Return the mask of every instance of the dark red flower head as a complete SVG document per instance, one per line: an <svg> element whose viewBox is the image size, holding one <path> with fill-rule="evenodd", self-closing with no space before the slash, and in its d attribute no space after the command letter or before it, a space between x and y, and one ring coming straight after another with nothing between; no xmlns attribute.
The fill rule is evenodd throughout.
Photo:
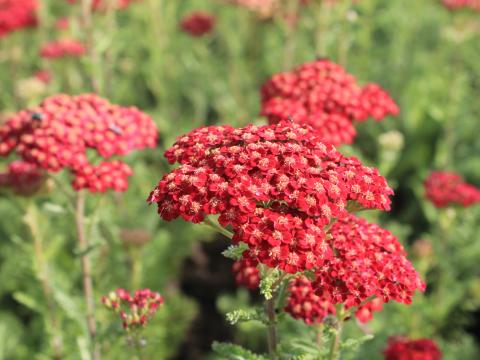
<svg viewBox="0 0 480 360"><path fill-rule="evenodd" d="M40 56L44 58L49 58L51 59L67 57L79 57L84 55L86 50L84 44L76 40L72 39L62 39L56 41L50 42L43 45L40 51Z"/></svg>
<svg viewBox="0 0 480 360"><path fill-rule="evenodd" d="M288 122L282 122L278 124L258 127L251 125L238 129L228 126L206 127L198 129L178 139L174 146L166 151L165 155L171 163L178 162L182 165L163 177L147 200L151 203L157 203L159 215L167 221L181 216L187 221L199 223L208 215L219 215L219 222L224 226L233 226L234 242L244 242L249 246L252 256L270 267L279 267L288 272L293 273L318 266L334 255L325 238L324 228L335 218L342 218L348 215L346 207L349 202L355 202L365 208L387 210L391 207L389 197L393 192L376 169L363 166L358 159L345 157L332 146L324 145L310 127Z"/></svg>
<svg viewBox="0 0 480 360"><path fill-rule="evenodd" d="M127 291L123 289L118 289L114 292L112 292L107 296L102 297L102 303L108 308L119 314L122 321L123 328L126 330L131 330L137 328L145 327L154 315L158 309L164 302L164 298L159 293L146 289L138 290L132 295Z"/></svg>
<svg viewBox="0 0 480 360"><path fill-rule="evenodd" d="M92 94L73 96L60 94L46 99L39 106L22 111L9 118L5 124L0 127L0 156L6 156L15 151L26 162L48 172L56 172L66 168L74 175L73 187L77 190L85 188L92 192L111 190L122 191L127 189L127 178L131 173L130 167L118 160L105 161L114 156L123 156L134 150L155 147L157 135L156 126L151 118L134 107L123 107L111 104L106 100ZM93 154L105 160L93 163L90 158Z"/></svg>
<svg viewBox="0 0 480 360"><path fill-rule="evenodd" d="M398 107L385 90L375 84L371 84L361 87L353 76L349 74L339 65L325 59L321 59L316 61L304 64L290 71L277 74L271 77L262 87L262 100L261 115L266 116L270 124L289 119L297 123L310 125L319 135L323 141L334 145L338 145L352 142L357 134L353 125L354 121L364 121L369 118L373 118L378 121L389 115L397 115L399 111Z"/></svg>
<svg viewBox="0 0 480 360"><path fill-rule="evenodd" d="M36 13L38 6L37 0L0 0L0 38L5 36L11 32L25 28L33 27L37 25Z"/></svg>
<svg viewBox="0 0 480 360"><path fill-rule="evenodd" d="M357 306L374 296L385 302L392 300L410 305L414 291L425 289L425 285L411 264L406 258L405 250L395 237L390 232L353 215L347 217L337 220L330 230L331 238L328 242L328 246L332 250L332 254L316 271L316 278L314 285L319 295L328 299L333 303L344 303L346 307Z"/></svg>
<svg viewBox="0 0 480 360"><path fill-rule="evenodd" d="M253 290L258 289L260 282L260 276L258 268L257 269L258 262L254 259L245 254L243 258L234 262L232 269L235 279L236 283L249 289Z"/></svg>
<svg viewBox="0 0 480 360"><path fill-rule="evenodd" d="M16 195L29 196L37 192L41 188L45 181L45 175L44 171L33 164L26 162L17 160L10 163L7 172L3 173L0 173L0 187L9 187Z"/></svg>
<svg viewBox="0 0 480 360"><path fill-rule="evenodd" d="M434 341L430 339L424 339L410 340L401 336L397 336L389 339L387 348L385 349L383 353L386 360L440 360L442 357L442 353Z"/></svg>
<svg viewBox="0 0 480 360"><path fill-rule="evenodd" d="M181 27L183 31L193 36L198 37L202 36L211 32L215 26L216 20L214 16L206 12L196 11L185 16L181 21Z"/></svg>
<svg viewBox="0 0 480 360"><path fill-rule="evenodd" d="M460 175L454 172L436 171L429 175L424 184L427 198L438 208L454 205L458 205L466 207L480 202L480 190L474 186L464 182Z"/></svg>

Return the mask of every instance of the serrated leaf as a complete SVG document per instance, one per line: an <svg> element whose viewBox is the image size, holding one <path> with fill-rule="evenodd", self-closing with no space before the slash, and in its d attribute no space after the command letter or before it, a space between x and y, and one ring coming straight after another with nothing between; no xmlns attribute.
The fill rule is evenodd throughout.
<svg viewBox="0 0 480 360"><path fill-rule="evenodd" d="M222 359L231 360L267 360L267 358L261 355L256 354L238 345L230 343L226 343L214 342L212 346L213 351L222 357Z"/></svg>
<svg viewBox="0 0 480 360"><path fill-rule="evenodd" d="M226 257L234 260L238 260L242 258L244 251L248 249L248 246L244 243L240 243L237 245L230 245L227 249L222 252L222 255Z"/></svg>

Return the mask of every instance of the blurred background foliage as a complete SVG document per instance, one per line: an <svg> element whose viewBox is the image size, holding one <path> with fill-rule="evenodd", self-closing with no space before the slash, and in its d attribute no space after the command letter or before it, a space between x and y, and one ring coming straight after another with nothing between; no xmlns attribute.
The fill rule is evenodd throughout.
<svg viewBox="0 0 480 360"><path fill-rule="evenodd" d="M233 288L231 279L219 280L228 275L228 267L207 264L221 260L209 250L227 246L204 226L193 226L182 221L162 222L144 199L169 166L161 154L181 134L201 125L265 123L259 116L259 87L270 75L318 57L328 57L344 66L362 82L379 82L400 105L401 115L379 122L370 121L359 125L356 144L341 149L379 167L395 189L394 207L390 214L370 214L399 237L429 285L426 295L418 295L411 306L388 304L367 328L359 328L352 319L347 331L358 338L364 330L376 336L350 357L356 359L378 359L389 335L403 333L418 337L433 337L440 343L445 359L478 359L480 335L480 242L478 238L480 213L478 209L437 210L424 199L423 181L431 169L457 170L471 182L480 185L480 138L478 134L480 114L480 14L448 11L436 0L379 0L343 1L326 13L319 13L318 1L298 9L298 20L292 27L282 18L260 20L252 13L219 0L143 0L116 14L95 14L95 49L101 60L93 65L87 58L47 61L37 56L41 43L61 37L84 38L78 23L79 8L62 1L42 1L40 29L18 32L0 40L1 118L57 92L79 93L89 90L85 74L94 73L101 81L101 94L115 103L136 106L152 115L160 130L160 148L137 153L129 158L135 172L127 193L90 196L88 225L91 237L101 339L106 359L130 358L118 321L100 306L100 296L120 286L131 290L147 286L162 293L167 301L148 330L146 353L150 359L184 359L207 358L208 351L194 325L206 309L192 294L211 291L206 298L220 315L257 299L256 295ZM60 343L65 359L88 359L78 261L73 224L64 194L52 183L49 191L31 200L3 194L0 201L0 359L51 359ZM193 10L210 11L218 20L212 34L195 39L180 31L179 20ZM229 340L263 351L265 346L260 325L242 324L224 336ZM212 284L194 291L185 282L196 268L188 265L206 262ZM51 83L40 87L30 84L34 71L47 68L54 75ZM288 331L309 336L305 325L292 320L287 325ZM56 19L68 16L72 24L69 30L55 30ZM216 323L204 316L202 320L223 330L225 323Z"/></svg>

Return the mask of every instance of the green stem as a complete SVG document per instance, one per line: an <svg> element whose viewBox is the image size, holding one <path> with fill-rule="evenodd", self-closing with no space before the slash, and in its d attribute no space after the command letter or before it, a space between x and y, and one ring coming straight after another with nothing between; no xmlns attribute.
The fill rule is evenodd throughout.
<svg viewBox="0 0 480 360"><path fill-rule="evenodd" d="M233 233L232 233L228 230L224 228L220 225L214 221L210 218L209 217L205 217L204 221L203 221L205 225L209 226L215 230L216 231L231 239L233 238Z"/></svg>
<svg viewBox="0 0 480 360"><path fill-rule="evenodd" d="M100 350L97 341L97 332L95 316L95 304L90 259L90 252L85 252L81 257L82 278L85 301L86 305L87 327L91 344L92 360L100 360ZM85 193L83 189L77 193L75 220L76 225L78 246L81 252L82 251L89 248L89 242L85 232Z"/></svg>
<svg viewBox="0 0 480 360"><path fill-rule="evenodd" d="M339 358L340 343L342 334L343 327L343 323L345 319L345 315L342 307L338 312L337 318L337 322L335 331L335 335L330 345L330 349L329 353L328 360L338 360Z"/></svg>
<svg viewBox="0 0 480 360"><path fill-rule="evenodd" d="M274 360L278 359L277 354L277 341L278 343L277 334L277 323L275 306L276 298L276 293L274 293L271 298L265 301L265 310L267 315L268 321L267 330L268 350L270 359Z"/></svg>

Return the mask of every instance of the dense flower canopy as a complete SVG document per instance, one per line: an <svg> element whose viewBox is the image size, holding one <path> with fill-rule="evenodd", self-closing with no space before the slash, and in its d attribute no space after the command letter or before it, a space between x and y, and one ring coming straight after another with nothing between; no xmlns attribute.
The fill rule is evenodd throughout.
<svg viewBox="0 0 480 360"><path fill-rule="evenodd" d="M387 348L384 351L384 356L386 360L439 360L442 358L442 354L435 342L430 339L421 339L411 340L400 336L398 337L393 337L389 339Z"/></svg>
<svg viewBox="0 0 480 360"><path fill-rule="evenodd" d="M60 40L54 41L46 43L41 47L40 52L40 56L44 58L48 58L55 59L53 58L74 57L79 57L84 55L86 51L85 47L82 42L72 39L62 39Z"/></svg>
<svg viewBox="0 0 480 360"><path fill-rule="evenodd" d="M278 124L258 127L251 125L238 129L228 126L206 127L195 130L179 138L172 148L164 154L171 163L178 162L182 165L163 177L147 200L151 203L157 203L159 215L167 221L181 216L187 221L199 223L208 215L218 215L221 226L231 226L234 234L233 241L247 243L254 257L263 263L293 273L321 265L324 260L332 256L332 250L325 241L324 227L334 219L347 216L346 206L350 202L355 202L365 208L389 210L390 206L389 196L393 193L376 169L363 166L358 159L345 157L332 146L321 143L319 137L307 126L283 122Z"/></svg>
<svg viewBox="0 0 480 360"><path fill-rule="evenodd" d="M146 326L158 309L164 302L164 298L159 293L146 289L138 290L132 295L127 291L123 289L117 289L116 291L112 292L107 296L102 297L102 303L108 308L113 310L120 315L124 329L129 330L140 327Z"/></svg>
<svg viewBox="0 0 480 360"><path fill-rule="evenodd" d="M316 272L315 288L318 289L318 294L325 297L334 303L344 303L348 307L358 305L370 298L376 296L384 302L392 300L408 304L410 303L415 290L424 290L425 286L410 262L406 258L406 252L395 236L385 229L353 215L337 220L331 229L330 233L332 237L329 244L333 254Z"/></svg>
<svg viewBox="0 0 480 360"><path fill-rule="evenodd" d="M116 155L120 156L125 155L136 149L155 147L157 135L156 126L151 118L134 107L123 107L111 104L106 100L92 94L73 96L60 94L46 99L39 106L22 111L9 118L5 124L0 127L0 156L6 156L15 151L26 162L48 172L55 172L65 169L70 170L74 177L73 187L77 190L85 188L92 192L110 190L123 191L128 187L127 178L131 173L130 167L119 160L102 161L98 163L90 162L89 157L94 154L106 160Z"/></svg>
<svg viewBox="0 0 480 360"><path fill-rule="evenodd" d="M201 11L196 11L189 14L182 18L180 25L182 30L190 35L195 37L199 37L207 34L211 32L215 26L216 20L214 16L207 12Z"/></svg>
<svg viewBox="0 0 480 360"><path fill-rule="evenodd" d="M464 182L461 176L454 172L438 171L433 171L425 181L425 189L427 198L438 208L454 205L458 205L466 207L480 202L480 190L474 186Z"/></svg>
<svg viewBox="0 0 480 360"><path fill-rule="evenodd" d="M14 31L24 28L34 27L37 23L36 13L38 6L38 2L35 0L0 0L0 38Z"/></svg>
<svg viewBox="0 0 480 360"><path fill-rule="evenodd" d="M336 145L352 142L356 135L354 122L373 118L378 121L389 115L397 115L399 111L398 107L385 90L376 84L371 83L361 87L353 76L347 73L341 66L326 59L320 59L299 66L291 71L276 74L263 84L261 91L262 95L261 115L266 116L270 124L289 119L297 123L310 125L319 135L323 141Z"/></svg>

